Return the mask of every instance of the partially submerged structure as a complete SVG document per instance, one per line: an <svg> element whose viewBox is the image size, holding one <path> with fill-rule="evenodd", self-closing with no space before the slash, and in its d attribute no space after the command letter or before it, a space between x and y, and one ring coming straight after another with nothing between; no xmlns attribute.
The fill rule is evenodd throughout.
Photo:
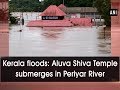
<svg viewBox="0 0 120 90"><path fill-rule="evenodd" d="M97 9L92 7L68 7L65 12L69 15L71 16L75 14L78 18L87 18L85 17L94 18L101 18L101 15L99 15Z"/></svg>
<svg viewBox="0 0 120 90"><path fill-rule="evenodd" d="M39 15L42 16L42 20L63 20L66 15L66 14L55 5L51 5L41 14Z"/></svg>
<svg viewBox="0 0 120 90"><path fill-rule="evenodd" d="M73 18L75 17L80 18L87 18L85 17L89 18L93 18L98 19L96 18L101 18L101 15L98 13L97 8L93 7L66 7L66 6L62 4L58 6L62 11L64 11L70 18L74 17Z"/></svg>
<svg viewBox="0 0 120 90"><path fill-rule="evenodd" d="M30 27L31 27L35 26L33 27L38 27L36 26L41 27L64 27L79 26L92 26L92 18L88 17L79 17L71 18L73 17L68 18L68 14L69 16L68 12L65 12L69 9L67 7L62 4L61 5L57 7L56 5L51 5L44 11L39 15L42 17L42 20L39 20L31 21L26 25Z"/></svg>
<svg viewBox="0 0 120 90"><path fill-rule="evenodd" d="M42 20L40 20L30 21L27 25L27 26L31 27L35 26L33 27L38 27L36 26L41 27L69 27L74 25L68 20L65 20L65 18L66 14L55 5L50 5L44 12L39 15L42 17Z"/></svg>

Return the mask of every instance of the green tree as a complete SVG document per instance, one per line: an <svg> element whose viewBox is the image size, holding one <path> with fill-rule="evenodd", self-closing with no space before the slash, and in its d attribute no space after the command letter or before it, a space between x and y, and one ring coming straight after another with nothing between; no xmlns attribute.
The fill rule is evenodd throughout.
<svg viewBox="0 0 120 90"><path fill-rule="evenodd" d="M41 12L46 9L49 5L57 5L57 6L61 4L62 4L63 0L45 0L41 2L38 1L40 0L11 0L10 3L10 11L25 11L23 12L27 11L25 12L37 11L41 11ZM109 15L109 10L111 7L111 5L110 0L64 0L65 2L65 6L70 7L91 7L93 6L97 8L99 13L103 16L101 17L105 19L105 24L109 26L110 26L111 22L111 19Z"/></svg>
<svg viewBox="0 0 120 90"><path fill-rule="evenodd" d="M101 17L105 19L105 24L108 26L112 25L111 24L111 19L109 15L109 11L111 7L111 3L110 0L94 0L94 5L98 10L98 12L103 16Z"/></svg>
<svg viewBox="0 0 120 90"><path fill-rule="evenodd" d="M46 9L49 5L57 5L57 6L63 3L63 0L45 0L43 2L39 2L39 0L11 0L10 3L10 11L42 11ZM88 7L92 6L93 0L64 0L65 1L65 5L69 7Z"/></svg>
<svg viewBox="0 0 120 90"><path fill-rule="evenodd" d="M91 7L93 3L93 0L65 0L66 5L69 7Z"/></svg>
<svg viewBox="0 0 120 90"><path fill-rule="evenodd" d="M10 3L10 11L37 11L40 5L40 4L39 0L11 0Z"/></svg>

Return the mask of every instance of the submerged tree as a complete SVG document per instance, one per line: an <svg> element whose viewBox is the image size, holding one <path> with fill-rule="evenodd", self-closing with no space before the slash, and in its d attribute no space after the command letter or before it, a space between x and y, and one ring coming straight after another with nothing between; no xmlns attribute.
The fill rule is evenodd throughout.
<svg viewBox="0 0 120 90"><path fill-rule="evenodd" d="M103 19L105 19L105 24L108 26L112 25L111 24L111 18L109 14L109 11L111 7L111 3L110 0L94 0L94 4L93 5L97 8L99 13L101 14Z"/></svg>
<svg viewBox="0 0 120 90"><path fill-rule="evenodd" d="M10 12L9 14L9 18L10 24L17 24L17 19L15 17L14 18Z"/></svg>

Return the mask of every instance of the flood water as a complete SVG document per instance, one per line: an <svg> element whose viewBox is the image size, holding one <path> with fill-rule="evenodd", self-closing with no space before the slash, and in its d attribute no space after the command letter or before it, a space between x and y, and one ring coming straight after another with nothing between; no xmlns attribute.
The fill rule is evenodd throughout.
<svg viewBox="0 0 120 90"><path fill-rule="evenodd" d="M32 27L26 27L26 24L31 20L41 19L37 17L40 14L38 13L24 13L25 24L24 26L20 25L10 25L9 45L9 55L12 56L110 56L111 54L111 47L110 30L106 30L105 34L104 31L101 27L92 26L94 27L64 27L50 28ZM20 13L14 13L14 16L20 16ZM23 29L22 33L18 31L21 29Z"/></svg>

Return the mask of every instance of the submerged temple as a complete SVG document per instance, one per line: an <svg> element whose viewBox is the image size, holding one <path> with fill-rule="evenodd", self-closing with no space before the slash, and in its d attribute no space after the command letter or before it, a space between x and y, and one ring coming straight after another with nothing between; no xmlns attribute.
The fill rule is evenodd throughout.
<svg viewBox="0 0 120 90"><path fill-rule="evenodd" d="M31 21L26 25L29 27L64 27L79 26L92 26L93 22L92 23L92 18L90 17L67 17L71 14L66 12L67 8L67 7L62 4L60 5L58 7L55 5L51 5L44 11L40 14L40 15L42 19L43 20L37 20Z"/></svg>

